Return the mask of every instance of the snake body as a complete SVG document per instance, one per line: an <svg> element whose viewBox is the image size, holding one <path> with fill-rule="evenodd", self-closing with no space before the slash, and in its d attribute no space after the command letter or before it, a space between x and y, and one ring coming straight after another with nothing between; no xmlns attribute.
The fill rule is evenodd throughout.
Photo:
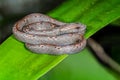
<svg viewBox="0 0 120 80"><path fill-rule="evenodd" d="M17 39L23 42L25 42L26 47L31 51L36 53L51 54L59 55L62 54L71 54L76 53L80 51L84 48L86 44L86 40L83 36L85 32L85 25L78 23L64 23L51 18L51 17L38 13L35 13L28 15L22 19L15 23L15 24L13 28L13 33Z"/></svg>

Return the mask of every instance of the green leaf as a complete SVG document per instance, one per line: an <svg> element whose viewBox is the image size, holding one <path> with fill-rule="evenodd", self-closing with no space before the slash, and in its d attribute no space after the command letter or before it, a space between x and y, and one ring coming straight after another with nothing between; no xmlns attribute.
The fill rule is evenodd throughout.
<svg viewBox="0 0 120 80"><path fill-rule="evenodd" d="M69 55L66 55L56 56L50 55L34 54L26 49L22 43L18 41L12 36L10 36L6 41L1 44L0 49L0 65L1 63L0 70L0 80L35 80L42 76L43 75L55 66L65 58ZM75 0L68 0L59 7L47 14L53 17L62 21L69 22L81 22L87 25L87 30L85 34L85 37L88 38L103 27L113 21L120 17L119 15L120 13L120 0Z"/></svg>

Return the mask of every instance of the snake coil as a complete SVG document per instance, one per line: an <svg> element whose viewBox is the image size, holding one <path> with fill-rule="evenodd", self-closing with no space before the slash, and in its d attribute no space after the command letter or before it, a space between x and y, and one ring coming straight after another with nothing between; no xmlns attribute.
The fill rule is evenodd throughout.
<svg viewBox="0 0 120 80"><path fill-rule="evenodd" d="M35 13L28 15L22 19L15 23L14 27L13 28L13 33L17 39L23 42L25 42L26 47L31 51L36 53L43 54L53 54L57 55L64 54L71 54L76 53L80 51L85 47L86 43L86 39L84 39L83 34L84 36L85 28L86 28L85 25L78 23L64 23L51 18L51 17L38 13Z"/></svg>

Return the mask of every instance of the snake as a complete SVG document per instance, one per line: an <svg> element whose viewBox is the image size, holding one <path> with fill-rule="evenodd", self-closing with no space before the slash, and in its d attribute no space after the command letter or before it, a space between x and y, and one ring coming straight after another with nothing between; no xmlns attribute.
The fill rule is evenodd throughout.
<svg viewBox="0 0 120 80"><path fill-rule="evenodd" d="M24 42L27 49L34 53L41 54L51 54L55 55L68 54L72 54L77 53L84 49L84 48L86 45L86 39L84 38L84 34L86 29L86 25L85 25L81 23L67 23L59 21L48 16L40 13L33 13L26 16L20 20L15 23L12 30L13 30L14 37L20 41Z"/></svg>

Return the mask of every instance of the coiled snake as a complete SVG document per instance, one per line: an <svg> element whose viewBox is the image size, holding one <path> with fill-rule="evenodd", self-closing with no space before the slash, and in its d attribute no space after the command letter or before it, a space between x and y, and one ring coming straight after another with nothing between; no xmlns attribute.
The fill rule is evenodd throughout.
<svg viewBox="0 0 120 80"><path fill-rule="evenodd" d="M86 44L86 40L83 36L85 32L85 25L78 23L64 23L51 18L51 17L38 13L35 13L28 15L22 19L15 23L14 27L13 28L13 32L16 38L21 41L24 42L25 42L26 47L31 51L36 53L49 54L53 54L57 55L64 54L71 54L76 53L80 51L84 48Z"/></svg>

